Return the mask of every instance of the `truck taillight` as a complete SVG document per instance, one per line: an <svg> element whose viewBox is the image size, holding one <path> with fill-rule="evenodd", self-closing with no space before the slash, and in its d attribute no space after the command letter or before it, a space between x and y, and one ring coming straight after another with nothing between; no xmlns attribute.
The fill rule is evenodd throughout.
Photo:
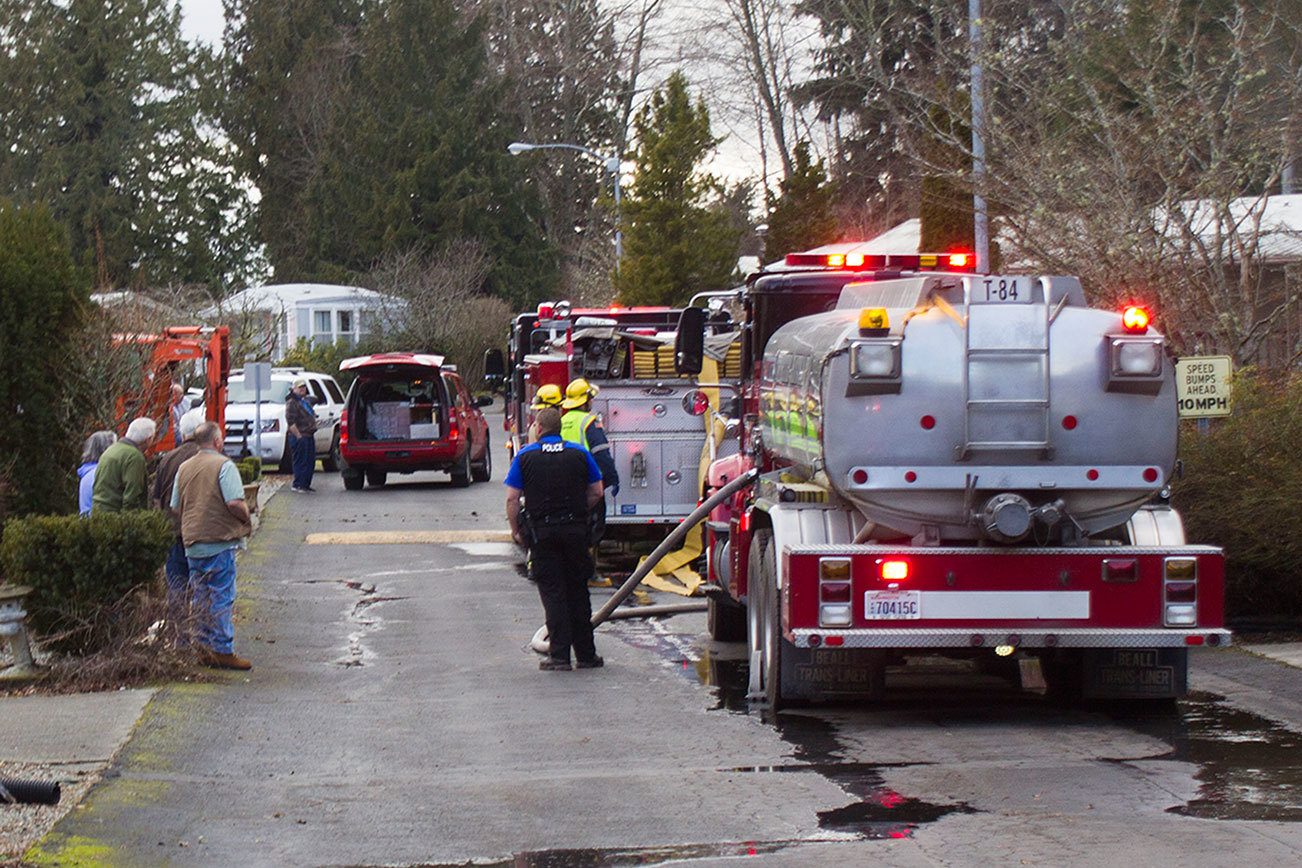
<svg viewBox="0 0 1302 868"><path fill-rule="evenodd" d="M1195 557L1171 557L1165 559L1163 568L1164 622L1166 626L1177 627L1197 626L1197 577L1198 563Z"/></svg>
<svg viewBox="0 0 1302 868"><path fill-rule="evenodd" d="M460 434L458 422L455 416L449 414L448 435L449 440L459 440Z"/></svg>
<svg viewBox="0 0 1302 868"><path fill-rule="evenodd" d="M878 560L878 574L881 581L900 581L907 580L910 575L910 566L907 560L890 559L890 560Z"/></svg>
<svg viewBox="0 0 1302 868"><path fill-rule="evenodd" d="M852 623L852 559L845 557L825 557L819 559L819 626L830 627L849 627Z"/></svg>
<svg viewBox="0 0 1302 868"><path fill-rule="evenodd" d="M340 445L343 446L349 442L348 409L343 409L340 415Z"/></svg>

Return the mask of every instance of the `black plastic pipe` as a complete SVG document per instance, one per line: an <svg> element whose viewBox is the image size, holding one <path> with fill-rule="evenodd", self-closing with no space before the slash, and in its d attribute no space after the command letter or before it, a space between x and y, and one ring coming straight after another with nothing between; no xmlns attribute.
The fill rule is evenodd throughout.
<svg viewBox="0 0 1302 868"><path fill-rule="evenodd" d="M61 788L59 782L52 782L0 777L0 805L10 803L52 805L58 804L61 797Z"/></svg>

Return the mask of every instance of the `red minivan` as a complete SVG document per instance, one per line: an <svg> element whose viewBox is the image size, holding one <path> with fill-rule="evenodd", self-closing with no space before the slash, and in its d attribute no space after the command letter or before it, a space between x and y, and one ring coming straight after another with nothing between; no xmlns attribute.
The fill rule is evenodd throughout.
<svg viewBox="0 0 1302 868"><path fill-rule="evenodd" d="M357 374L348 393L340 427L341 474L347 490L361 490L365 482L374 487L384 485L389 472L406 473L428 470L448 471L455 486L467 486L473 481L488 481L491 476L491 451L488 425L479 407L491 405L492 397L473 398L452 365L445 364L443 356L421 353L385 353L348 359L341 363L340 371Z"/></svg>

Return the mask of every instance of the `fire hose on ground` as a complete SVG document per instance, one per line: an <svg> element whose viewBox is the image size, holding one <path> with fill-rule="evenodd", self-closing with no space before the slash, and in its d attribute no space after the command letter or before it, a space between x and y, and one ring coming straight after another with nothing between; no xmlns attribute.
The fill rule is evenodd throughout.
<svg viewBox="0 0 1302 868"><path fill-rule="evenodd" d="M670 604L619 609L619 605L632 593L660 560L678 547L687 534L715 508L737 491L751 484L758 475L758 470L754 468L727 483L705 500L668 535L638 566L624 583L592 617L591 622L594 628L610 619L651 617L689 612L700 611L707 605L703 602ZM550 652L545 624L535 633L531 643L533 650L541 654Z"/></svg>
<svg viewBox="0 0 1302 868"><path fill-rule="evenodd" d="M50 805L58 804L61 797L61 785L57 782L50 782L0 777L0 805L9 804L27 804Z"/></svg>

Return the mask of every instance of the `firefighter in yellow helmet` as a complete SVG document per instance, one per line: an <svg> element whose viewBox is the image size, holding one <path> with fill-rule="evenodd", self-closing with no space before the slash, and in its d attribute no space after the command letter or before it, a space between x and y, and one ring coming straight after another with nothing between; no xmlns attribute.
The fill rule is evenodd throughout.
<svg viewBox="0 0 1302 868"><path fill-rule="evenodd" d="M564 396L559 386L554 384L545 384L538 389L530 406L532 410L537 411L547 407L554 407L560 410ZM539 439L536 423L530 423L527 432L527 442L535 442Z"/></svg>
<svg viewBox="0 0 1302 868"><path fill-rule="evenodd" d="M613 497L619 494L619 478L612 452L599 415L591 410L592 399L598 394L599 388L591 384L583 377L569 382L561 408L566 411L562 419L561 432L562 439L582 446L591 453L602 473L604 490ZM591 517L592 545L596 545L604 535L606 508L605 496L593 507Z"/></svg>
<svg viewBox="0 0 1302 868"><path fill-rule="evenodd" d="M548 406L560 407L564 398L559 386L552 384L547 384L540 387L536 393L531 407L536 410Z"/></svg>

